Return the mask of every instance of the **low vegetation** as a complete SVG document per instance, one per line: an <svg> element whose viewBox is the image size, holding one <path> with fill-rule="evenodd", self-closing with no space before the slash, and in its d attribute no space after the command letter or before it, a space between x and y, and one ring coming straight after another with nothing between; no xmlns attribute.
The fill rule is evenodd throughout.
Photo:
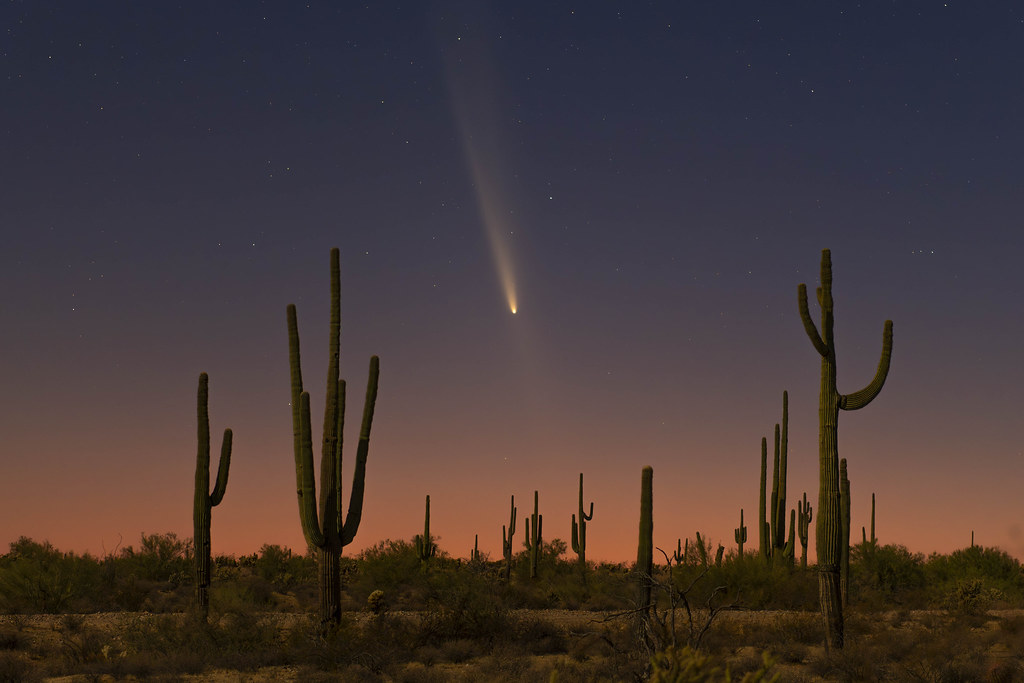
<svg viewBox="0 0 1024 683"><path fill-rule="evenodd" d="M343 622L325 636L319 633L316 558L271 545L248 557L213 557L209 620L205 623L195 611L191 544L171 534L143 535L139 548L125 547L102 557L63 552L46 543L20 538L0 561L0 681L30 681L67 675L165 680L215 679L220 671L242 671L253 680L548 681L555 671L558 681L711 680L845 680L1014 681L1024 677L1024 573L1019 562L1000 550L978 546L926 558L900 546L865 543L852 548L846 648L830 655L825 650L814 569L764 561L755 554L726 554L719 565L698 553L695 541L670 569L662 560L654 569L656 648L650 652L637 645L634 615L636 577L626 565L579 563L559 538L543 543L534 580L527 551L515 554L510 581L504 579L504 559L465 561L439 551L425 562L410 541L385 541L343 561Z"/></svg>

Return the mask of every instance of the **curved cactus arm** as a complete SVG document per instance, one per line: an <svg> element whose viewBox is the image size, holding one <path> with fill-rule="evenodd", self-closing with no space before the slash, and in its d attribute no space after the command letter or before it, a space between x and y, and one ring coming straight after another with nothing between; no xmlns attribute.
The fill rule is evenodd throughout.
<svg viewBox="0 0 1024 683"><path fill-rule="evenodd" d="M850 411L859 409L869 404L880 392L885 382L890 365L892 345L892 320L887 320L884 325L883 336L883 348L875 376L867 386L856 392L840 396L839 403L839 408Z"/></svg>
<svg viewBox="0 0 1024 683"><path fill-rule="evenodd" d="M221 502L225 493L227 484L229 470L232 445L232 430L228 428L224 432L216 482L214 490L210 496L210 502L211 506L216 506Z"/></svg>
<svg viewBox="0 0 1024 683"><path fill-rule="evenodd" d="M798 287L798 300L800 316L806 333L818 353L822 356L828 356L828 347L822 339L810 315L808 307L807 298L806 285L801 283Z"/></svg>
<svg viewBox="0 0 1024 683"><path fill-rule="evenodd" d="M369 441L378 389L379 375L379 356L372 356L369 365L369 374L359 440L357 448L353 485L346 517L341 533L342 546L350 544L354 538L360 523L363 504L366 464L368 453Z"/></svg>
<svg viewBox="0 0 1024 683"><path fill-rule="evenodd" d="M324 546L325 540L318 518L316 487L313 466L313 456L310 417L309 392L302 392L299 398L301 431L300 440L300 449L297 455L298 465L298 488L297 492L300 511L300 519L305 539L309 545L320 548Z"/></svg>
<svg viewBox="0 0 1024 683"><path fill-rule="evenodd" d="M571 547L574 552L578 554L580 553L580 545L579 541L580 535L580 530L576 520L576 515L572 513L571 536Z"/></svg>

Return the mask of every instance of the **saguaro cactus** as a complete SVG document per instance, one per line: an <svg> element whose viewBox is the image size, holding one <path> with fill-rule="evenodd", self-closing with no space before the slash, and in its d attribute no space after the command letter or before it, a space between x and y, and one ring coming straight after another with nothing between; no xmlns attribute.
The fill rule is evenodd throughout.
<svg viewBox="0 0 1024 683"><path fill-rule="evenodd" d="M475 534L474 539L474 546L471 552L470 557L470 561L475 564L480 562L482 557L479 551L478 546L478 534Z"/></svg>
<svg viewBox="0 0 1024 683"><path fill-rule="evenodd" d="M580 473L579 478L578 523L576 515L572 517L571 540L571 545L572 549L578 556L578 560L580 568L586 568L586 522L592 519L593 515L593 502L590 503L590 511L588 515L584 512L583 479L583 473Z"/></svg>
<svg viewBox="0 0 1024 683"><path fill-rule="evenodd" d="M638 582L637 614L639 619L638 630L643 642L650 643L649 623L651 607L653 576L653 501L652 497L653 479L653 467L647 466L642 469L641 488L638 552L635 570Z"/></svg>
<svg viewBox="0 0 1024 683"><path fill-rule="evenodd" d="M872 493L871 515L870 522L870 540L867 536L867 532L862 525L862 542L866 549L874 550L877 545L877 539L875 535L875 494Z"/></svg>
<svg viewBox="0 0 1024 683"><path fill-rule="evenodd" d="M738 546L738 556L742 559L744 550L744 545L747 540L747 528L744 524L744 513L742 508L740 514L740 526L734 530L734 536Z"/></svg>
<svg viewBox="0 0 1024 683"><path fill-rule="evenodd" d="M208 408L208 375L204 372L199 375L197 406L198 428L198 447L195 477L193 518L194 524L194 561L196 576L196 604L204 620L208 614L211 565L211 508L221 502L226 491L232 444L232 429L225 429L214 491L210 493L210 438Z"/></svg>
<svg viewBox="0 0 1024 683"><path fill-rule="evenodd" d="M373 355L370 360L368 380L349 504L343 523L342 518L341 464L345 405L345 383L339 376L340 334L340 277L339 252L335 247L330 253L331 297L328 370L320 471L321 487L318 514L312 443L309 393L303 390L296 309L293 303L287 309L291 387L291 400L298 503L303 533L308 545L317 549L319 573L320 605L319 615L321 631L341 622L341 592L340 559L342 548L354 540L361 518L368 447L378 385L379 359Z"/></svg>
<svg viewBox="0 0 1024 683"><path fill-rule="evenodd" d="M414 542L417 554L421 562L425 562L434 556L436 552L436 546L430 533L430 496L427 494L425 504L424 533L415 537Z"/></svg>
<svg viewBox="0 0 1024 683"><path fill-rule="evenodd" d="M798 501L798 509L797 526L800 542L802 547L801 556L801 567L807 567L807 550L809 538L809 524L813 515L812 509L807 500L805 491L802 502Z"/></svg>
<svg viewBox="0 0 1024 683"><path fill-rule="evenodd" d="M769 525L766 519L766 494L767 472L767 440L763 436L761 444L761 461L759 511L759 554L762 559L767 561L770 556L770 530Z"/></svg>
<svg viewBox="0 0 1024 683"><path fill-rule="evenodd" d="M776 556L784 553L787 540L786 529L786 521L788 453L788 391L783 391L783 407L781 427L777 424L775 428L775 466L773 470L773 479L771 532L773 536L773 544L772 555Z"/></svg>
<svg viewBox="0 0 1024 683"><path fill-rule="evenodd" d="M502 532L503 554L505 561L505 578L506 582L510 581L513 553L513 547L512 542L515 531L517 510L514 504L514 495L512 495L510 505L510 521L506 531L504 524Z"/></svg>
<svg viewBox="0 0 1024 683"><path fill-rule="evenodd" d="M542 545L542 515L539 514L539 492L535 490L534 501L534 512L527 521L525 546L529 553L530 569L530 579L537 578Z"/></svg>
<svg viewBox="0 0 1024 683"><path fill-rule="evenodd" d="M822 284L817 290L817 298L821 311L821 327L819 331L809 313L805 283L798 286L798 308L805 332L821 358L821 378L819 402L819 494L816 530L816 544L818 560L819 595L827 643L830 648L842 649L844 641L844 629L840 580L840 567L842 544L840 521L839 465L837 431L839 410L856 410L869 404L881 391L889 369L892 345L892 322L888 320L884 323L882 353L875 376L865 388L850 394L839 394L836 383L836 356L833 331L834 323L831 256L829 249L822 251L820 279Z"/></svg>
<svg viewBox="0 0 1024 683"><path fill-rule="evenodd" d="M840 524L841 539L840 572L840 586L842 603L845 608L848 604L850 535L851 526L850 483L848 477L847 462L844 457L840 462L840 513L841 517Z"/></svg>

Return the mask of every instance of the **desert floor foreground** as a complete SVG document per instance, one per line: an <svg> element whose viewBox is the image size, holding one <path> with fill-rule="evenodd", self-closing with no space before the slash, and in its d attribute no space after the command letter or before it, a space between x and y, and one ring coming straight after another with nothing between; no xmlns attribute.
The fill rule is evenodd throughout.
<svg viewBox="0 0 1024 683"><path fill-rule="evenodd" d="M6 657L0 680L54 681L62 683L127 680L250 682L355 680L360 681L547 681L556 669L560 680L631 680L642 667L641 657L621 651L628 639L629 621L612 613L560 610L515 610L509 616L546 644L524 649L493 640L483 646L465 638L440 646L415 646L415 656L400 665L389 664L385 651L355 655L340 666L332 657L339 647L315 643L308 614L273 612L245 615L226 614L211 616L212 626L232 634L239 619L239 632L257 627L287 648L308 648L302 663L273 663L273 657L239 658L237 668L210 667L197 652L190 663L188 652L168 652L176 646L188 651L189 646L175 635L198 628L188 615L131 612L72 615L0 615L0 645ZM848 644L842 654L829 656L821 645L818 614L806 612L737 610L719 613L701 644L738 674L757 668L764 650L772 652L782 681L884 680L903 681L1007 681L1024 680L1024 610L996 610L974 615L955 615L943 611L899 610L866 614L854 612L848 617ZM347 633L403 628L402 624L423 628L424 613L394 612L382 619L365 613L351 615ZM309 657L320 646L329 651ZM688 630L680 613L681 632ZM20 668L12 666L14 659L25 665Z"/></svg>

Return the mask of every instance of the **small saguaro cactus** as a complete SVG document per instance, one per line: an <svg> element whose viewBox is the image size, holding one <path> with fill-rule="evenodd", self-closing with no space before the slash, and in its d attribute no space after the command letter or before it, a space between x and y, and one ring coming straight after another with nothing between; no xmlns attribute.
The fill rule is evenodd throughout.
<svg viewBox="0 0 1024 683"><path fill-rule="evenodd" d="M873 550L877 545L877 539L875 535L875 493L872 493L872 499L870 525L870 540L867 536L866 530L862 525L862 542L865 548Z"/></svg>
<svg viewBox="0 0 1024 683"><path fill-rule="evenodd" d="M817 505L816 542L819 598L828 649L842 649L844 642L844 627L840 572L843 543L840 516L840 491L837 429L839 410L859 410L872 402L882 390L889 369L892 347L892 320L884 323L881 357L874 377L868 385L852 394L839 394L837 387L836 352L834 338L834 315L832 289L832 267L830 250L824 249L822 253L820 275L821 284L817 291L817 298L821 311L820 331L810 316L805 283L798 286L798 308L805 332L820 357L819 432L819 497Z"/></svg>
<svg viewBox="0 0 1024 683"><path fill-rule="evenodd" d="M481 560L481 555L478 548L478 534L475 534L474 541L474 546L471 552L470 557L470 561L473 563L479 563Z"/></svg>
<svg viewBox="0 0 1024 683"><path fill-rule="evenodd" d="M804 492L802 502L798 501L797 529L802 549L801 552L801 567L807 567L807 552L809 537L809 524L813 516L813 512L811 507L807 501L806 492Z"/></svg>
<svg viewBox="0 0 1024 683"><path fill-rule="evenodd" d="M719 544L717 547L715 559L715 566L720 568L722 561L723 557L725 548L723 545Z"/></svg>
<svg viewBox="0 0 1024 683"><path fill-rule="evenodd" d="M579 474L579 491L578 510L579 522L574 514L572 518L571 539L571 545L572 549L578 556L578 561L581 568L586 568L586 523L592 519L593 515L593 502L590 503L590 511L588 515L584 511L583 478L583 473Z"/></svg>
<svg viewBox="0 0 1024 683"><path fill-rule="evenodd" d="M214 490L210 493L210 437L208 407L208 375L204 372L199 375L197 406L198 428L198 447L195 477L193 518L194 524L194 561L196 576L196 604L204 620L208 614L211 565L211 509L222 501L227 484L232 444L232 429L225 429Z"/></svg>
<svg viewBox="0 0 1024 683"><path fill-rule="evenodd" d="M302 384L297 314L293 303L287 306L293 443L299 511L304 537L309 546L317 550L320 596L319 619L321 632L341 623L341 581L340 560L342 548L354 540L361 519L369 441L378 385L379 361L377 356L371 356L367 387L348 509L343 522L342 512L341 471L345 402L345 383L339 376L340 342L340 270L338 248L333 248L330 254L331 290L328 373L321 456L319 515L313 458L310 399Z"/></svg>
<svg viewBox="0 0 1024 683"><path fill-rule="evenodd" d="M686 553L688 550L688 538L687 541L687 546L685 550L683 547L682 539L677 539L677 549L673 553L672 558L677 566L685 563Z"/></svg>
<svg viewBox="0 0 1024 683"><path fill-rule="evenodd" d="M747 540L747 528L744 524L744 513L742 508L740 511L740 526L734 530L734 536L738 546L738 556L742 559L744 550L744 545Z"/></svg>
<svg viewBox="0 0 1024 683"><path fill-rule="evenodd" d="M707 567L708 565L708 557L709 547L707 547L699 531L696 534L696 549L699 560L702 566Z"/></svg>
<svg viewBox="0 0 1024 683"><path fill-rule="evenodd" d="M539 560L542 553L542 524L543 516L539 514L539 492L535 490L534 499L534 511L529 519L527 519L525 546L529 553L530 571L529 575L531 579L537 578L538 574Z"/></svg>
<svg viewBox="0 0 1024 683"><path fill-rule="evenodd" d="M514 503L514 495L512 495L510 505L510 521L506 532L506 528L503 524L502 534L503 554L505 561L505 578L506 582L510 581L513 555L513 546L512 542L516 526L516 522L517 510Z"/></svg>
<svg viewBox="0 0 1024 683"><path fill-rule="evenodd" d="M414 542L417 554L421 562L425 562L435 556L437 548L430 533L430 496L427 494L425 503L424 532L422 535L415 535Z"/></svg>
<svg viewBox="0 0 1024 683"><path fill-rule="evenodd" d="M644 643L650 643L650 624L653 577L653 502L652 498L653 480L653 467L647 466L642 469L641 485L638 553L635 571L638 582L637 610L639 635Z"/></svg>

